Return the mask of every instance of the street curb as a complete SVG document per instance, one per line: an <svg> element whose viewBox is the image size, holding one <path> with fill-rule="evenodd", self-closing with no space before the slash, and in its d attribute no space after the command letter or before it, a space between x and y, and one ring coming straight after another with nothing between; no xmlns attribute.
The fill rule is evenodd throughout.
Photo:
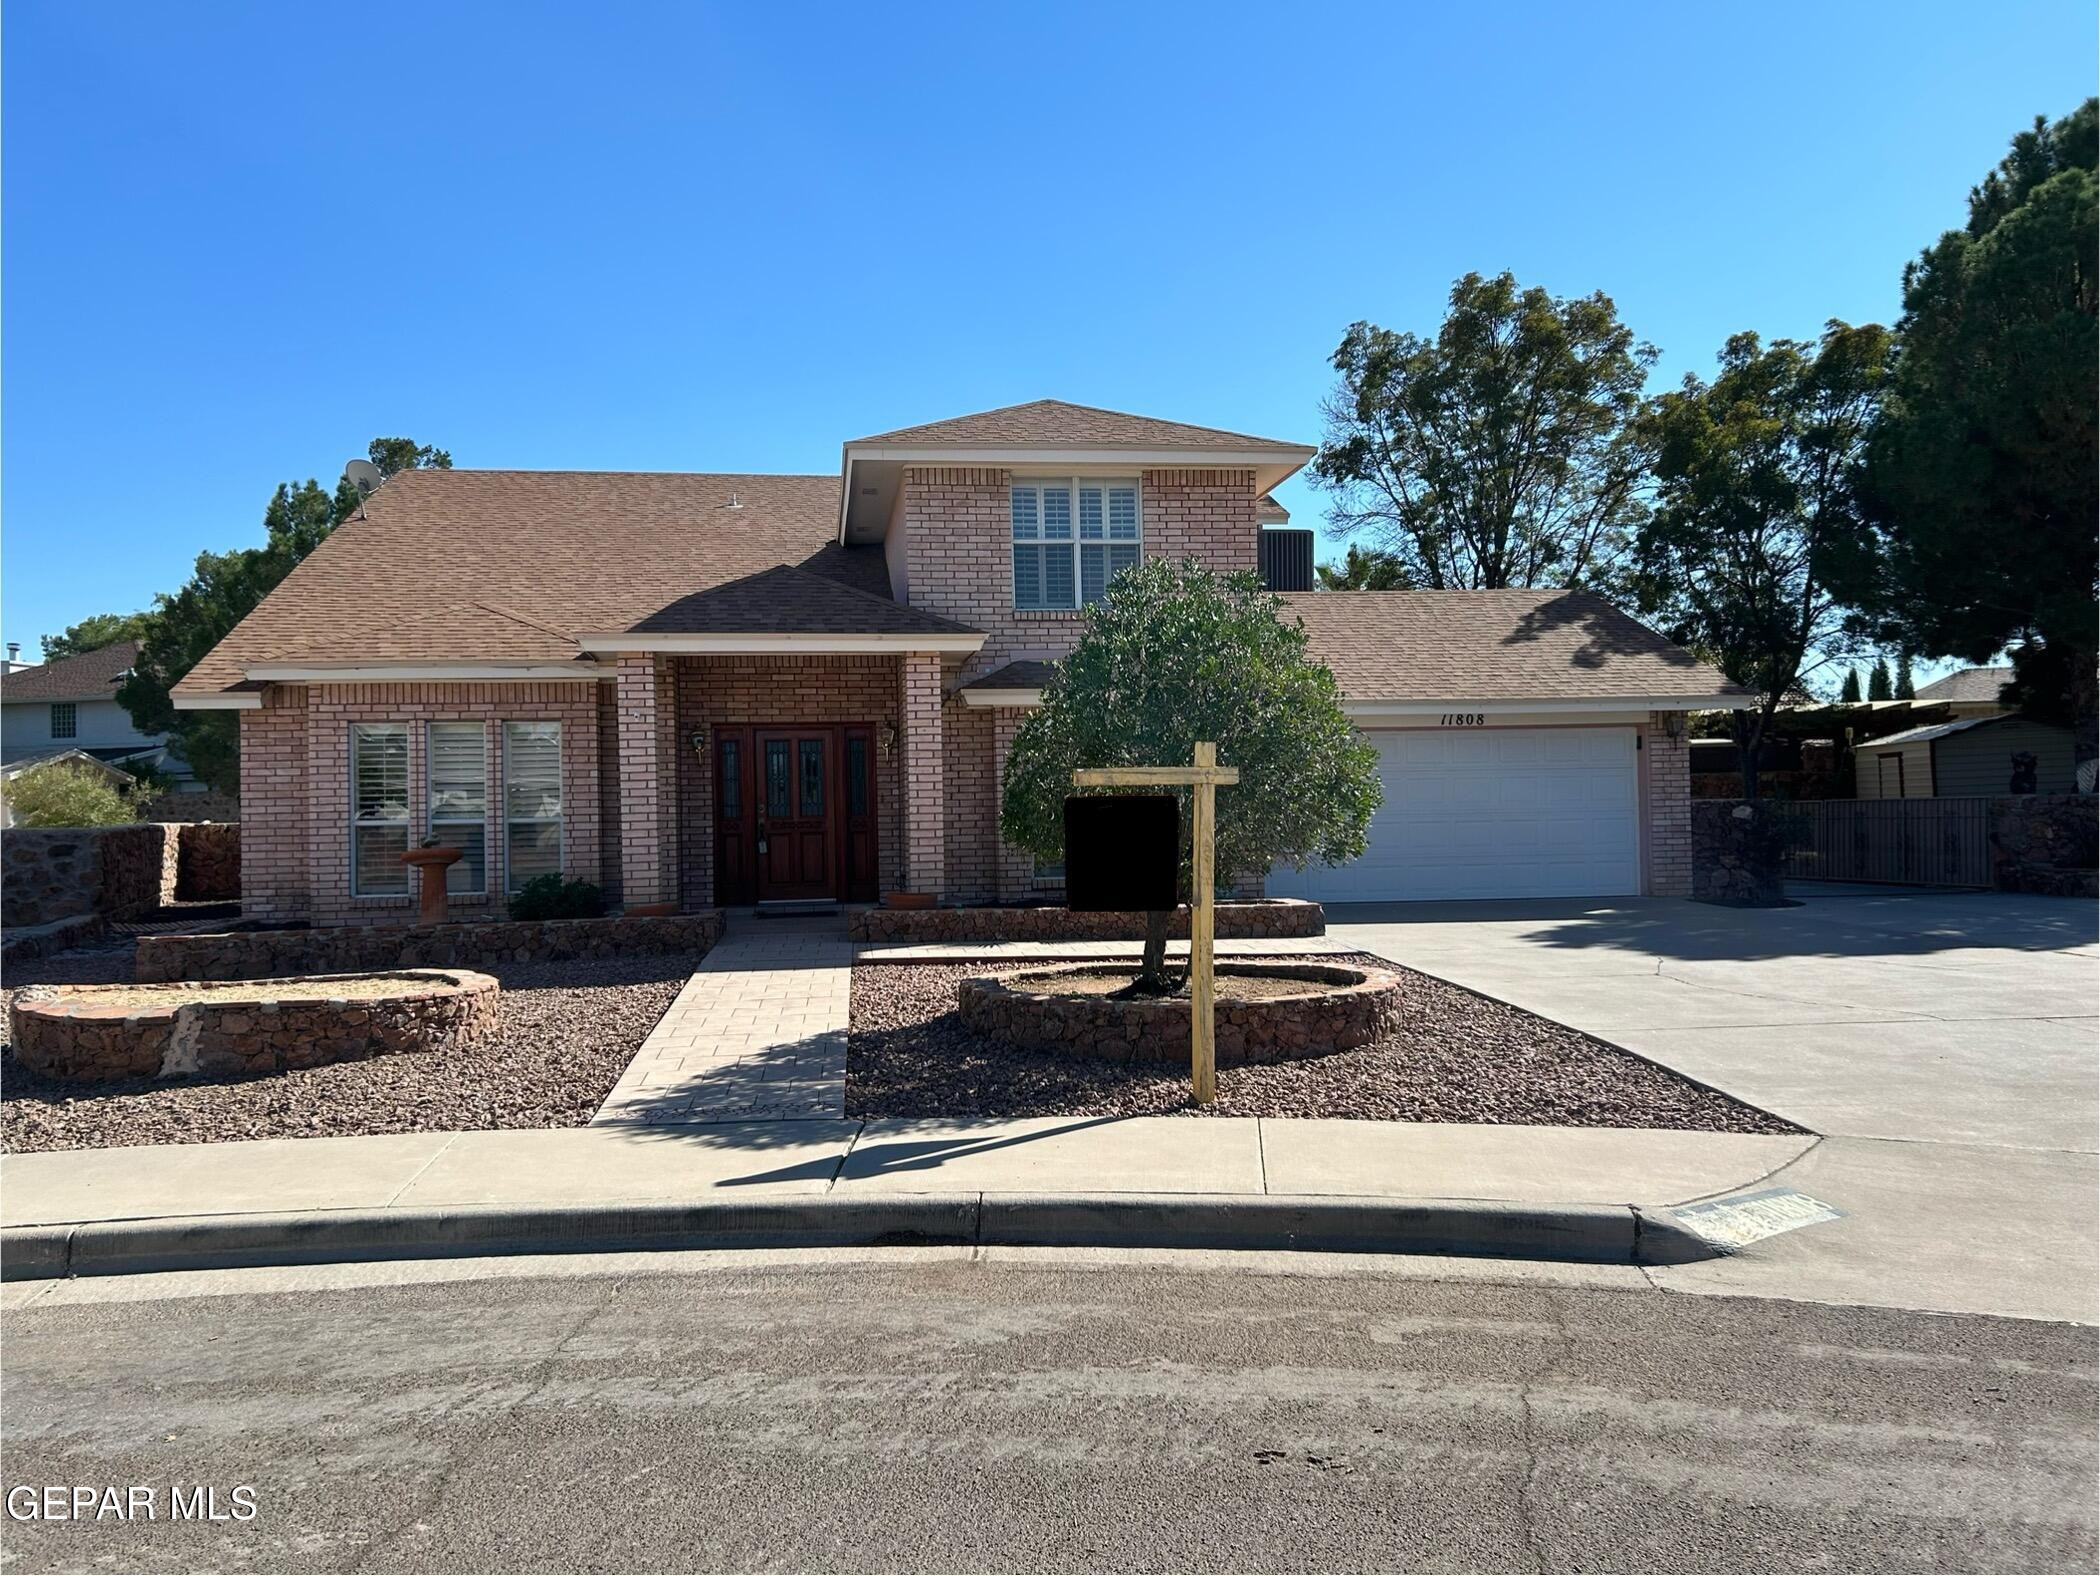
<svg viewBox="0 0 2100 1576"><path fill-rule="evenodd" d="M26 1280L222 1268L491 1256L707 1249L925 1245L1168 1248L1428 1254L1614 1264L1669 1264L1713 1257L1717 1251L1676 1222L1631 1206L1514 1204L1486 1201L1394 1201L1386 1198L1114 1194L1081 1196L968 1193L849 1198L819 1195L759 1201L361 1210L178 1217L22 1227L0 1231L0 1280Z"/></svg>

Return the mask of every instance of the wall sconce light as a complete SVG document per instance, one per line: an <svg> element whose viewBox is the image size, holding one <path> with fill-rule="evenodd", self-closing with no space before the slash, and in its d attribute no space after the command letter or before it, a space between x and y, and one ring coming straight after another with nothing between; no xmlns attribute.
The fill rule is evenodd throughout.
<svg viewBox="0 0 2100 1576"><path fill-rule="evenodd" d="M886 719L879 724L877 734L878 750L886 758L894 755L900 742L900 729L895 719Z"/></svg>
<svg viewBox="0 0 2100 1576"><path fill-rule="evenodd" d="M1669 711L1662 714L1663 731L1668 739L1673 742L1682 742L1686 734L1687 714L1680 711Z"/></svg>
<svg viewBox="0 0 2100 1576"><path fill-rule="evenodd" d="M690 743L696 757L704 761L708 758L710 731L707 725L703 724L693 730L690 736Z"/></svg>

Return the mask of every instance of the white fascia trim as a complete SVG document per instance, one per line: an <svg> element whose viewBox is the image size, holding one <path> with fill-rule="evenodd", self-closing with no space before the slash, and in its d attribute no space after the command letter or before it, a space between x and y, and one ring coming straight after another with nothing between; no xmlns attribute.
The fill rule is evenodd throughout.
<svg viewBox="0 0 2100 1576"><path fill-rule="evenodd" d="M258 664L243 669L249 679L262 682L355 683L414 681L482 681L589 682L615 677L612 669L599 665L566 662L538 664L362 664L358 665Z"/></svg>
<svg viewBox="0 0 2100 1576"><path fill-rule="evenodd" d="M1175 469L1253 468L1283 463L1299 467L1312 459L1318 450L1294 445L1239 450L1130 448L1116 447L1032 448L1008 446L848 446L843 463L847 472L856 460L952 466L985 466L1011 470L1039 468L1061 470L1152 468Z"/></svg>
<svg viewBox="0 0 2100 1576"><path fill-rule="evenodd" d="M995 688L965 687L957 692L968 707L1033 708L1041 705L1041 690L1032 688Z"/></svg>
<svg viewBox="0 0 2100 1576"><path fill-rule="evenodd" d="M262 709L262 696L249 692L214 694L176 694L171 697L172 708L179 711L240 710Z"/></svg>
<svg viewBox="0 0 2100 1576"><path fill-rule="evenodd" d="M1704 696L1662 696L1650 695L1583 699L1410 700L1406 701L1344 700L1343 712L1352 719L1428 716L1460 711L1485 714L1565 714L1743 709L1756 703L1746 698Z"/></svg>
<svg viewBox="0 0 2100 1576"><path fill-rule="evenodd" d="M840 654L973 653L981 649L987 637L981 634L912 635L871 633L843 635L797 634L692 634L648 633L640 634L587 634L579 637L579 646L586 652L603 655L652 652L732 654Z"/></svg>

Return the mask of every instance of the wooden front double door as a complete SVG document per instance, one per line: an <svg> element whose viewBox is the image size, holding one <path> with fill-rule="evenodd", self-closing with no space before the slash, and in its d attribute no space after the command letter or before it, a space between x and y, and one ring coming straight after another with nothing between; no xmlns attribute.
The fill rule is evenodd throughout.
<svg viewBox="0 0 2100 1576"><path fill-rule="evenodd" d="M877 836L874 731L872 725L726 725L713 730L716 902L726 905L816 899L871 901L878 895Z"/></svg>

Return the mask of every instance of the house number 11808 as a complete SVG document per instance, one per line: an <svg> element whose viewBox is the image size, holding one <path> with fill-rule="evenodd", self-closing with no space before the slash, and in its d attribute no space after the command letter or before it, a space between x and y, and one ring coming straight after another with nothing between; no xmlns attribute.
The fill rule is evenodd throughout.
<svg viewBox="0 0 2100 1576"><path fill-rule="evenodd" d="M1476 713L1454 713L1441 715L1441 725L1449 727L1453 726L1470 727L1484 726L1486 720L1484 714Z"/></svg>

